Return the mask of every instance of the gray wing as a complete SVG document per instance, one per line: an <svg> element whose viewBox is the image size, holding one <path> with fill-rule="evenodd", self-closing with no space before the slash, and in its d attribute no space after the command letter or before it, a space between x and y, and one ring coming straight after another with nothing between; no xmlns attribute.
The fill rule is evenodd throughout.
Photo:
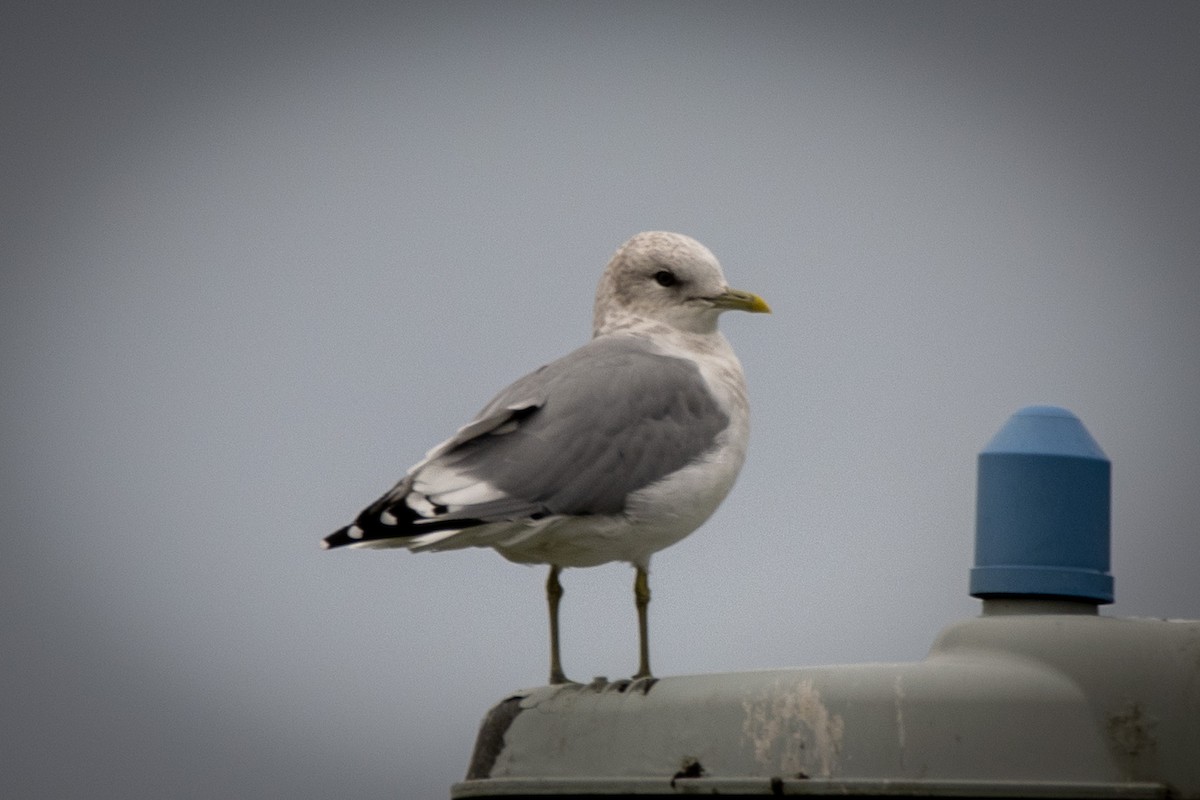
<svg viewBox="0 0 1200 800"><path fill-rule="evenodd" d="M467 425L434 449L391 490L361 512L354 523L325 538L324 546L398 546L413 537L441 530L458 530L478 524L553 516L621 513L630 494L685 466L716 444L716 437L729 423L693 362L656 353L645 341L632 335L600 338L524 377L501 392Z"/></svg>
<svg viewBox="0 0 1200 800"><path fill-rule="evenodd" d="M461 518L485 521L551 514L610 514L622 511L629 495L688 464L714 445L716 437L729 423L693 362L656 353L644 340L629 335L600 338L520 379L494 398L470 425L443 446L413 476L412 490L424 494L441 519ZM468 479L498 491L472 492ZM479 502L447 503L454 496Z"/></svg>

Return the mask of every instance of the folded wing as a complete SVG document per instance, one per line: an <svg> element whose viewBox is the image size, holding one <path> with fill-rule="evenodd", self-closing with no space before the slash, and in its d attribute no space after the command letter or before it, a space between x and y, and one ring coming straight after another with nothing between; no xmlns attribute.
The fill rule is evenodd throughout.
<svg viewBox="0 0 1200 800"><path fill-rule="evenodd" d="M716 402L694 361L659 354L644 339L634 336L602 337L518 380L494 398L475 419L430 452L395 487L361 513L354 523L325 538L325 546L410 546L416 538L443 540L466 528L496 523L518 523L556 515L621 514L630 494L681 468L711 448L730 420Z"/></svg>

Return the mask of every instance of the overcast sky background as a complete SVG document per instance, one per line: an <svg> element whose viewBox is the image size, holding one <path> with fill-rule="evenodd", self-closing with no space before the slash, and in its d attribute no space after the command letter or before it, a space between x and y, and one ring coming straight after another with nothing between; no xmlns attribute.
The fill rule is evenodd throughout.
<svg viewBox="0 0 1200 800"><path fill-rule="evenodd" d="M1072 408L1113 460L1115 602L1104 614L1200 618L1200 47L1197 3L1111 4L326 4L6 3L0 17L4 133L0 141L3 509L0 794L13 797L442 797L464 773L479 719L505 692L545 681L544 569L514 566L492 553L321 552L316 546L511 380L586 340L595 281L614 250L639 229L674 229L697 237L719 256L732 285L764 295L773 316L726 315L721 324L744 362L753 400L753 443L738 486L706 527L654 560L651 644L658 675L921 658L942 626L979 611L966 589L972 554L975 455L1015 409L1042 401ZM631 568L615 565L564 574L564 663L575 678L628 676L637 666Z"/></svg>

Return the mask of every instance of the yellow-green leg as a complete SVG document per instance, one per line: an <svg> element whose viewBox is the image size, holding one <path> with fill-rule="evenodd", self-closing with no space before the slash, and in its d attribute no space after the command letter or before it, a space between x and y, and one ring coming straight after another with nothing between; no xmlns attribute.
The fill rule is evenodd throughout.
<svg viewBox="0 0 1200 800"><path fill-rule="evenodd" d="M638 672L633 676L634 680L652 678L649 662L648 627L648 607L651 597L647 571L639 565L636 569L634 588L635 603L638 615L639 641L639 665Z"/></svg>
<svg viewBox="0 0 1200 800"><path fill-rule="evenodd" d="M559 580L560 566L551 566L546 585L547 598L549 611L550 635L550 665L549 684L563 684L571 682L566 678L562 668L560 655L558 611L560 602L564 592Z"/></svg>

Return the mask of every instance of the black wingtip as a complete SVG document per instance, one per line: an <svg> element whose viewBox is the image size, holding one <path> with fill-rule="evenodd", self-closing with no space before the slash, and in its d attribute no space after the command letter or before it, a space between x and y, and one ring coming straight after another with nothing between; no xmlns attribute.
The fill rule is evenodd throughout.
<svg viewBox="0 0 1200 800"><path fill-rule="evenodd" d="M405 541L421 534L450 529L460 529L485 524L486 520L473 518L456 518L449 519L423 518L403 500L396 500L393 493L386 494L358 515L354 523L338 530L324 538L321 543L321 548L326 550L348 546L391 541L390 545L377 544L373 546L403 546ZM393 521L389 524L384 522L385 514Z"/></svg>
<svg viewBox="0 0 1200 800"><path fill-rule="evenodd" d="M326 550L345 546L353 544L361 539L355 539L350 536L349 532L352 526L347 526L324 538L320 543L321 549Z"/></svg>

